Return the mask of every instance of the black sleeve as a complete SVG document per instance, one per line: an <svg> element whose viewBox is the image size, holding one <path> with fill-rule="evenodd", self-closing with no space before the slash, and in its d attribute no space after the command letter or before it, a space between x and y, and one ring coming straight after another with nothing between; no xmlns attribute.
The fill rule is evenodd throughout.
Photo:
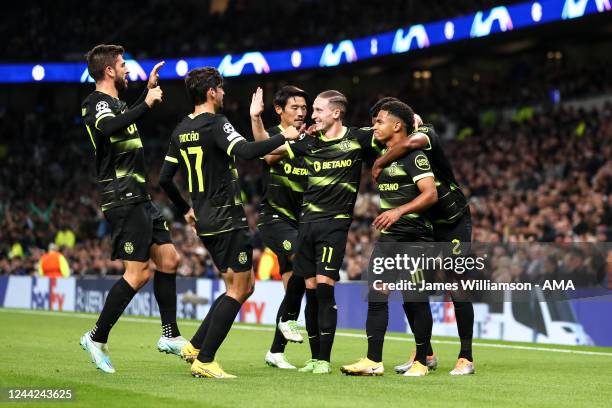
<svg viewBox="0 0 612 408"><path fill-rule="evenodd" d="M351 128L351 131L354 132L356 138L359 143L364 150L372 150L376 145L376 141L373 136L374 132L372 127L363 127L361 128Z"/></svg>
<svg viewBox="0 0 612 408"><path fill-rule="evenodd" d="M149 107L146 103L142 102L124 113L117 116L113 114L101 116L96 122L95 127L105 136L109 136L114 134L120 130L128 127L142 117L144 113L148 111Z"/></svg>
<svg viewBox="0 0 612 408"><path fill-rule="evenodd" d="M145 85L145 87L143 91L139 97L130 107L130 109L132 109L138 105L144 102L149 89L147 85Z"/></svg>
<svg viewBox="0 0 612 408"><path fill-rule="evenodd" d="M169 198L178 210L183 214L187 213L190 207L188 203L184 200L173 179L179 167L178 154L178 148L173 138L171 138L166 156L160 173L159 184Z"/></svg>
<svg viewBox="0 0 612 408"><path fill-rule="evenodd" d="M374 137L374 132L372 127L363 127L361 128L352 128L351 131L355 133L356 138L362 149L362 157L367 167L372 167L373 163L376 159L382 152L384 146L379 143Z"/></svg>
<svg viewBox="0 0 612 408"><path fill-rule="evenodd" d="M281 134L277 134L266 140L249 142L243 141L238 142L233 148L232 154L243 159L252 159L264 156L281 146L285 143L285 137Z"/></svg>
<svg viewBox="0 0 612 408"><path fill-rule="evenodd" d="M428 140L428 144L424 148L424 150L431 150L435 147L439 147L439 139L432 124L424 124L417 128L417 129L414 133L421 133L426 136Z"/></svg>
<svg viewBox="0 0 612 408"><path fill-rule="evenodd" d="M222 150L226 152L228 156L236 156L243 159L252 159L264 156L284 144L285 140L283 134L278 134L271 136L268 140L247 142L245 138L237 132L224 115L218 115L213 133L216 145Z"/></svg>
<svg viewBox="0 0 612 408"><path fill-rule="evenodd" d="M179 167L178 163L170 162L172 161L165 160L162 167L159 180L159 184L173 204L182 214L186 214L190 210L190 205L185 201L173 180L173 178Z"/></svg>
<svg viewBox="0 0 612 408"><path fill-rule="evenodd" d="M292 159L296 157L307 155L309 148L311 144L316 139L312 136L304 135L299 139L295 141L289 141L287 144L287 150L289 158Z"/></svg>
<svg viewBox="0 0 612 408"><path fill-rule="evenodd" d="M431 168L428 158L422 150L413 150L408 154L401 159L400 159L403 163L405 169L411 177L415 185L420 179L428 177L434 177L434 174Z"/></svg>

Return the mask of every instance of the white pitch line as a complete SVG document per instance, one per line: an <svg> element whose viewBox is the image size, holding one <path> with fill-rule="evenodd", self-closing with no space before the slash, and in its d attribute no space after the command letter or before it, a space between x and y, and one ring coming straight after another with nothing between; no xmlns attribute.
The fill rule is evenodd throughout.
<svg viewBox="0 0 612 408"><path fill-rule="evenodd" d="M536 351L577 354L584 355L605 356L612 357L612 353L569 349L540 347L534 346L512 345L496 343L489 343L473 342L474 346L506 349ZM68 317L88 319L94 319L97 317L92 314L72 312L55 312L32 310L23 310L0 308L0 312L40 315L59 317ZM271 327L254 326L241 323L236 323L232 326L239 330L272 332L275 328ZM149 319L134 317L122 316L121 321L136 323L159 324L159 322ZM354 333L337 332L336 335L340 337L344 337L366 339L366 335ZM398 341L412 341L411 337L385 336L385 340ZM438 344L459 345L461 342L448 340L432 340L432 344ZM199 326L201 322L189 321L181 321L179 325L194 326Z"/></svg>

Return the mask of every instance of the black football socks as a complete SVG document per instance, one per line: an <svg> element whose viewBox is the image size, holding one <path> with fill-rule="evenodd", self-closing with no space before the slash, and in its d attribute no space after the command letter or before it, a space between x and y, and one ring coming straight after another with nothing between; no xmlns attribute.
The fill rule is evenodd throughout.
<svg viewBox="0 0 612 408"><path fill-rule="evenodd" d="M366 330L368 346L367 358L375 362L382 362L382 356L385 333L386 333L388 322L388 302L369 302L366 324Z"/></svg>
<svg viewBox="0 0 612 408"><path fill-rule="evenodd" d="M242 304L238 301L230 296L226 295L219 302L214 311L210 322L210 326L203 341L202 346L197 358L200 362L207 363L214 361L215 355L218 349L226 337L240 309Z"/></svg>
<svg viewBox="0 0 612 408"><path fill-rule="evenodd" d="M316 293L316 289L305 289L306 300L305 311L305 320L309 343L311 351L311 358L315 360L319 359L320 345L318 315L318 310L319 308Z"/></svg>
<svg viewBox="0 0 612 408"><path fill-rule="evenodd" d="M337 308L334 296L334 286L323 283L317 283L316 296L318 307L318 314L319 336L320 347L318 360L330 361L331 351L333 344L337 323Z"/></svg>
<svg viewBox="0 0 612 408"><path fill-rule="evenodd" d="M136 292L122 276L113 286L107 296L104 306L96 324L90 335L91 339L95 342L103 343L107 342L110 331L134 296Z"/></svg>
<svg viewBox="0 0 612 408"><path fill-rule="evenodd" d="M211 305L208 312L196 332L193 336L190 342L192 346L198 349L201 349L203 341L210 326L210 323L212 319L213 313L220 301L225 295L225 292L216 298L214 302Z"/></svg>
<svg viewBox="0 0 612 408"><path fill-rule="evenodd" d="M473 327L474 323L474 313L473 304L470 302L462 302L454 301L455 316L460 340L461 344L458 358L465 358L471 362L473 361L472 350Z"/></svg>
<svg viewBox="0 0 612 408"><path fill-rule="evenodd" d="M180 332L176 320L176 305L177 301L176 286L176 273L166 273L159 271L155 271L154 278L154 294L158 304L162 326L162 335L168 338L172 338L180 336Z"/></svg>

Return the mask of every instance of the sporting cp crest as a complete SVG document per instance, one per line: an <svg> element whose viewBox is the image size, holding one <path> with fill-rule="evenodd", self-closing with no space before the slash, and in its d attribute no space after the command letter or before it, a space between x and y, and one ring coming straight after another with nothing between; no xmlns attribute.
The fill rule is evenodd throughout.
<svg viewBox="0 0 612 408"><path fill-rule="evenodd" d="M240 264L245 264L247 262L248 258L246 252L241 252L239 255L238 262L239 260Z"/></svg>
<svg viewBox="0 0 612 408"><path fill-rule="evenodd" d="M395 176L397 173L397 162L393 162L390 166L389 169L389 173L391 176Z"/></svg>
<svg viewBox="0 0 612 408"><path fill-rule="evenodd" d="M125 242L124 246L124 250L126 254L132 254L134 250L134 248L133 243L128 241L129 242Z"/></svg>

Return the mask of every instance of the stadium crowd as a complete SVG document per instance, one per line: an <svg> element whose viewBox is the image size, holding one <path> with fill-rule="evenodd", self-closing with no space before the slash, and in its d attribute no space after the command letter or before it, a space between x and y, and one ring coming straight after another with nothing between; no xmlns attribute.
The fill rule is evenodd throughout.
<svg viewBox="0 0 612 408"><path fill-rule="evenodd" d="M8 4L3 13L12 16L0 26L0 35L6 40L0 60L81 60L84 50L101 41L108 43L121 42L136 58L211 55L245 51L273 49L319 44L388 31L413 24L439 20L443 16L452 17L497 6L498 2L491 0L462 0L450 2L429 2L422 0L387 0L382 8L377 2L332 2L317 0L300 0L289 2L282 0L252 1L242 0L221 0L173 2L166 0L126 1L113 0L85 3L72 0L52 3L44 0ZM118 23L115 12L127 17ZM298 24L278 24L279 21L293 21ZM151 42L149 34L154 32L156 40ZM504 4L516 3L520 0L507 0ZM253 21L257 21L257 29L253 30ZM75 22L68 25L64 21Z"/></svg>

